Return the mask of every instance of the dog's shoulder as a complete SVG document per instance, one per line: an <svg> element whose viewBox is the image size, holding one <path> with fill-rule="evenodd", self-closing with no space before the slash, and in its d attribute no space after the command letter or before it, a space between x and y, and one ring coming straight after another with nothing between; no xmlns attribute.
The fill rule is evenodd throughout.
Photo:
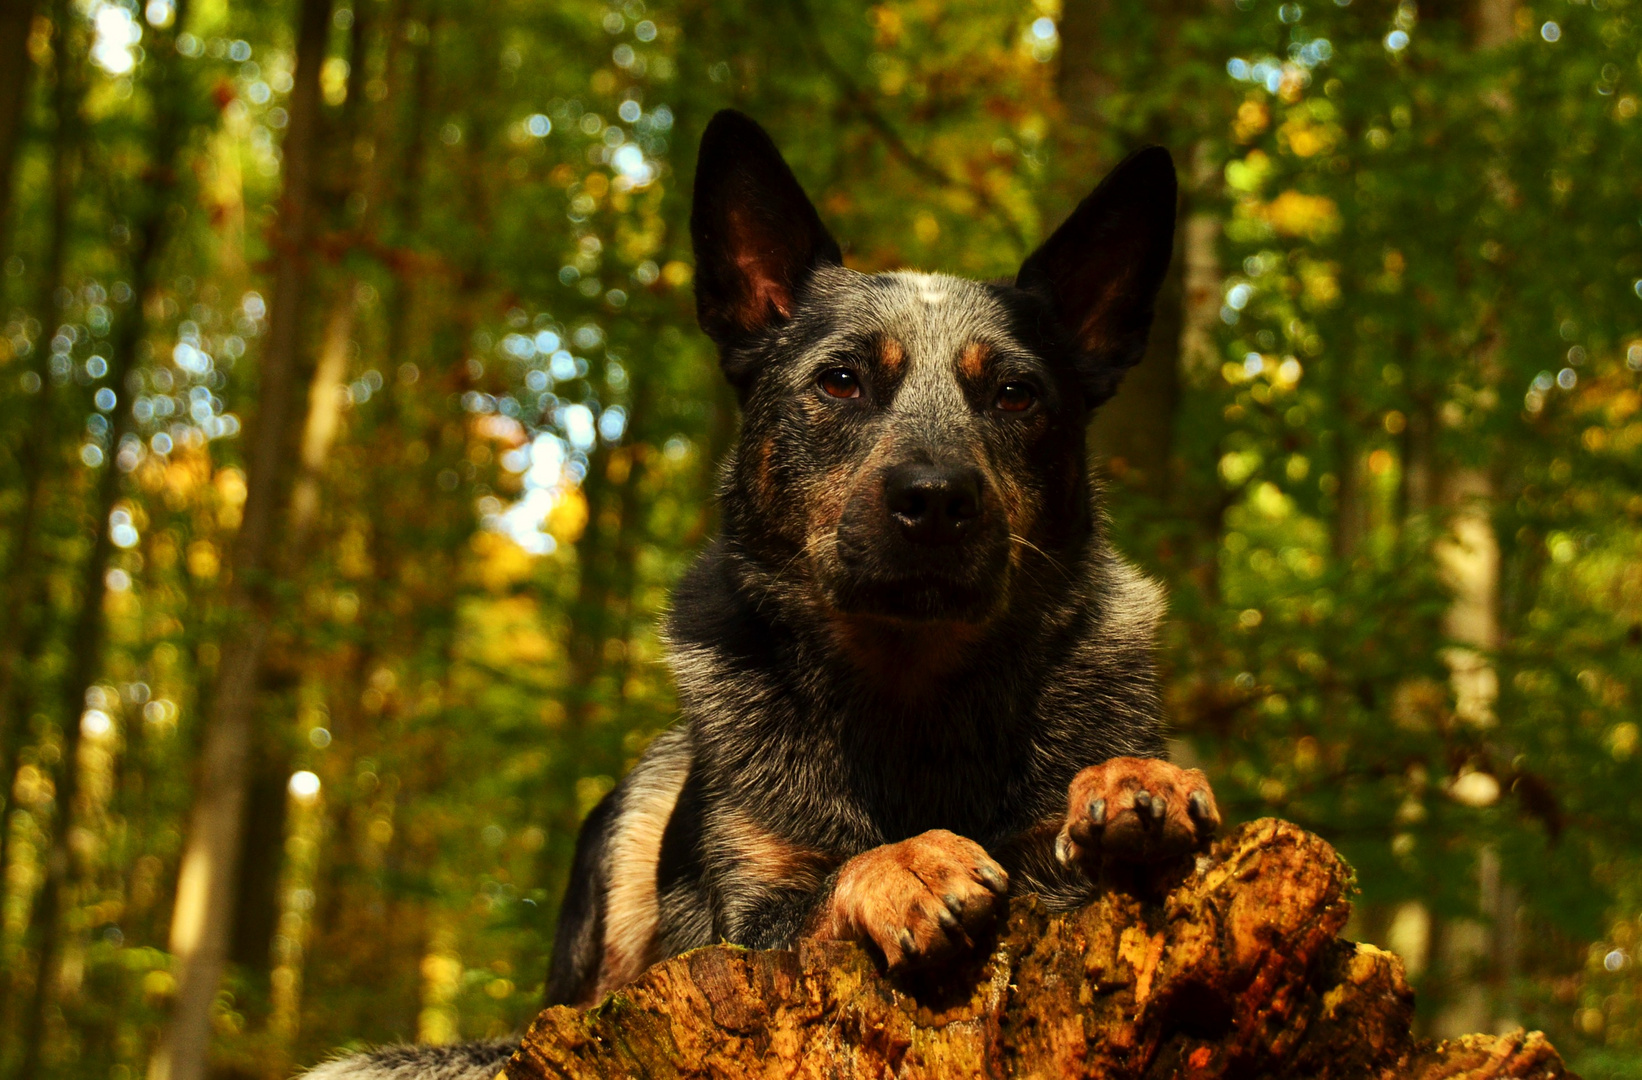
<svg viewBox="0 0 1642 1080"><path fill-rule="evenodd" d="M1098 624L1098 632L1085 635L1084 646L1089 649L1128 655L1138 650L1151 655L1158 629L1167 610L1167 595L1163 586L1109 547L1103 545L1095 557L1091 575L1089 607Z"/></svg>
<svg viewBox="0 0 1642 1080"><path fill-rule="evenodd" d="M1085 573L1064 603L1073 614L1063 626L1050 668L1044 672L1037 709L1045 745L1056 746L1046 757L1063 760L1065 769L1114 756L1162 757L1165 747L1165 727L1156 669L1156 636L1168 605L1164 588L1110 548L1102 544L1092 552Z"/></svg>

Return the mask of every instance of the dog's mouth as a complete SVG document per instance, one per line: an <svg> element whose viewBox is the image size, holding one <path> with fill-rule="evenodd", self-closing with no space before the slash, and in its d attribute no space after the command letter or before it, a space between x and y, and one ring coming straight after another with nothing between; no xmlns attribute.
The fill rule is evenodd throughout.
<svg viewBox="0 0 1642 1080"><path fill-rule="evenodd" d="M877 537L854 536L847 527L839 527L837 537L817 566L817 578L829 607L842 615L867 615L914 622L986 623L1002 609L1006 600L1009 569L1007 538L1002 536L940 552L906 551L903 546Z"/></svg>
<svg viewBox="0 0 1642 1080"><path fill-rule="evenodd" d="M925 575L898 577L843 575L825 584L829 604L837 613L848 615L869 615L907 621L936 622L984 623L992 617L1000 606L1002 588L988 583L957 582L943 577Z"/></svg>

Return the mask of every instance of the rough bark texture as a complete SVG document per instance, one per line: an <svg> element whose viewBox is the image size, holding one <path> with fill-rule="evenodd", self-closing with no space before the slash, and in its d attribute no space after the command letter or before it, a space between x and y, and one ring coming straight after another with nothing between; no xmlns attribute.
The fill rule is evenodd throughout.
<svg viewBox="0 0 1642 1080"><path fill-rule="evenodd" d="M975 968L926 985L886 980L869 954L851 943L805 943L795 952L754 952L722 945L666 961L586 1014L560 1006L540 1013L506 1071L511 1079L637 1077L1089 1077L1412 1078L1430 1080L1567 1076L1556 1051L1537 1033L1468 1037L1440 1044L1418 1044L1410 1033L1413 1000L1399 961L1390 953L1338 939L1349 912L1350 870L1325 842L1289 824L1267 819L1241 827L1160 902L1112 892L1079 912L1049 915L1031 897L1016 900L992 950Z"/></svg>

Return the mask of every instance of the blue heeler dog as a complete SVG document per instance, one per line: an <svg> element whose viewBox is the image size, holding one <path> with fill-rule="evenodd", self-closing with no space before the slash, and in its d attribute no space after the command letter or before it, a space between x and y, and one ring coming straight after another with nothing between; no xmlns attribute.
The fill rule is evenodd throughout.
<svg viewBox="0 0 1642 1080"><path fill-rule="evenodd" d="M779 950L806 936L862 940L895 972L945 967L975 952L1009 892L1037 892L1050 906L1076 907L1104 880L1186 860L1210 839L1220 820L1204 775L1166 763L1152 652L1162 594L1112 551L1086 452L1086 423L1142 355L1172 247L1177 181L1166 150L1146 148L1122 162L1008 282L981 283L932 273L855 273L764 130L729 110L712 120L701 142L692 216L698 314L744 409L739 444L722 471L722 531L678 586L666 634L684 716L590 814L581 831L548 977L548 1003L590 1004L660 960L718 941ZM396 1048L327 1064L314 1077L490 1080L513 1046L504 1042L428 1049Z"/></svg>

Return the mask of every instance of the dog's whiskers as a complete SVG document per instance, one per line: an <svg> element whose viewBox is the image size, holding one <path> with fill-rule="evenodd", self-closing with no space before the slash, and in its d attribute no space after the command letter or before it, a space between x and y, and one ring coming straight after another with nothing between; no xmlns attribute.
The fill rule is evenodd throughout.
<svg viewBox="0 0 1642 1080"><path fill-rule="evenodd" d="M1028 549L1041 557L1065 577L1071 577L1070 571L1062 563L1040 547L1020 535L1011 532L1008 536L1010 542Z"/></svg>

